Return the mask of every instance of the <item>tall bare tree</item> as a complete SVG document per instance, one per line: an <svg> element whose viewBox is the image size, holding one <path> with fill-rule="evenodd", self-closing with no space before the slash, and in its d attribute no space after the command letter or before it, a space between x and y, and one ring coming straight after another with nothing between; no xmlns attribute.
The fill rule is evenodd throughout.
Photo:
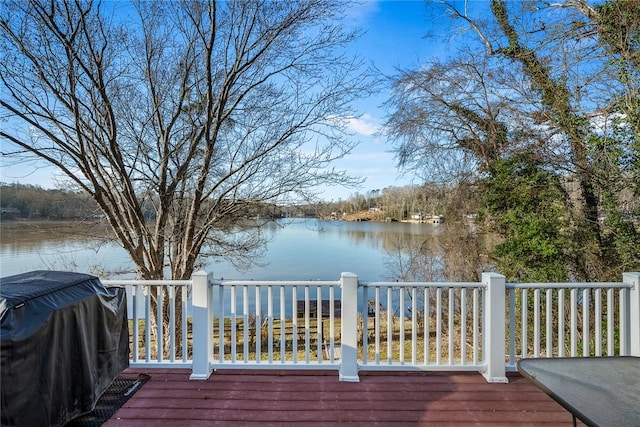
<svg viewBox="0 0 640 427"><path fill-rule="evenodd" d="M388 124L400 164L422 174L445 171L457 178L492 176L503 160L521 158L524 153L543 171L554 173L556 182L574 182L574 186L565 184L558 194L565 208L563 219L570 219L570 227L560 227L570 245L563 249L569 279L580 280L608 280L618 277L622 269L637 268L640 254L637 249L640 233L624 213L638 207L639 184L638 176L638 91L640 80L636 63L639 43L638 2L613 0L594 5L586 0L508 2L497 0L484 4L443 0L430 2L471 34L450 59L400 73L394 80L395 89ZM532 214L540 206L530 206Z"/></svg>
<svg viewBox="0 0 640 427"><path fill-rule="evenodd" d="M354 145L339 118L353 114L349 102L367 93L366 78L359 62L345 54L344 47L356 36L341 25L346 3L321 0L287 2L255 1L206 2L196 1L116 3L89 1L3 1L0 25L0 65L3 156L37 158L58 167L74 185L89 193L103 210L115 234L135 265L140 279L188 278L204 257L213 255L248 260L247 254L261 245L259 233L238 233L231 228L252 204L277 203L312 197L320 184L350 185L356 181L342 170L332 169L331 162L347 154Z"/></svg>
<svg viewBox="0 0 640 427"><path fill-rule="evenodd" d="M386 128L395 145L395 149L400 165L431 181L453 180L458 181L476 177L479 172L488 171L492 165L504 152L523 145L523 141L514 138L509 125L514 122L523 99L521 87L517 87L517 75L507 67L502 66L489 58L467 53L463 53L453 59L445 61L434 61L415 69L401 71L393 80L393 95L386 104L391 111L386 123Z"/></svg>

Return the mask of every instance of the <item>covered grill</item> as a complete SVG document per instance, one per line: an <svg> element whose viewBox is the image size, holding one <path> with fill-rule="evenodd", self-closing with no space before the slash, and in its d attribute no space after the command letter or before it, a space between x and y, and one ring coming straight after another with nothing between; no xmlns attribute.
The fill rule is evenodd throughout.
<svg viewBox="0 0 640 427"><path fill-rule="evenodd" d="M80 415L91 411L100 396L129 363L129 345L125 289L106 288L97 277L80 273L48 271L35 271L0 279L0 346L1 426L27 426L61 425Z"/></svg>

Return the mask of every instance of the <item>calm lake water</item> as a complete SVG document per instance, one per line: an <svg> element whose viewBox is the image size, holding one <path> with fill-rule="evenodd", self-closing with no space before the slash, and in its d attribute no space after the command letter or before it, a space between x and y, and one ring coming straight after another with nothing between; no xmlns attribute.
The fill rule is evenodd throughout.
<svg viewBox="0 0 640 427"><path fill-rule="evenodd" d="M392 280L392 274L385 265L398 239L418 239L437 246L437 236L441 231L440 225L427 224L324 221L312 219L293 219L270 224L264 229L270 241L260 263L266 265L239 272L231 263L211 261L205 269L217 278L253 280L338 280L341 272L356 273L362 281ZM0 273L2 277L39 269L67 270L95 274L105 278L134 278L134 273L114 274L110 272L132 270L132 266L125 251L118 245L112 242L102 242L97 231L92 231L95 237L88 237L86 231L74 234L72 224L9 222L0 224Z"/></svg>

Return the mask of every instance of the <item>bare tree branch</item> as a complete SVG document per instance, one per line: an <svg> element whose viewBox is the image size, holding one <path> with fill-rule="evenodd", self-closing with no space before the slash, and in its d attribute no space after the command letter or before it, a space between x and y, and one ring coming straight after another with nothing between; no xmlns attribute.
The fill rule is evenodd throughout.
<svg viewBox="0 0 640 427"><path fill-rule="evenodd" d="M111 3L36 0L28 3L6 2L0 24L2 94L0 105L8 125L0 130L1 139L61 169L73 182L94 197L143 278L162 278L167 265L173 278L188 277L202 257L217 254L249 257L260 241L248 235L244 241L220 233L250 209L248 202L265 204L312 196L315 187L324 183L349 185L359 180L331 167L331 162L347 154L355 144L336 117L354 116L349 103L371 91L362 64L344 55L344 48L355 36L341 27L340 18L348 5L321 0L298 2L141 2L116 10ZM148 206L153 206L153 217L149 217Z"/></svg>

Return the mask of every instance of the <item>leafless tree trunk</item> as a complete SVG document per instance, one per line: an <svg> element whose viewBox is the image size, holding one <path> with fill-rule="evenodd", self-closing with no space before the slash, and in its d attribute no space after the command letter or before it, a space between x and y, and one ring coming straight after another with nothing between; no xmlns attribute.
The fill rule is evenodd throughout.
<svg viewBox="0 0 640 427"><path fill-rule="evenodd" d="M368 93L367 77L360 63L344 54L343 48L355 35L344 30L339 21L348 4L322 0L294 2L241 1L219 2L194 1L115 3L34 0L3 2L0 24L0 78L3 84L0 103L3 125L0 131L5 156L36 158L58 167L69 179L69 183L91 195L105 214L118 239L131 258L141 279L187 279L206 257L217 256L251 263L253 252L264 244L258 228L237 229L236 224L255 204L284 203L311 198L319 184L351 185L358 180L330 166L354 147L341 118L354 115L349 102Z"/></svg>

